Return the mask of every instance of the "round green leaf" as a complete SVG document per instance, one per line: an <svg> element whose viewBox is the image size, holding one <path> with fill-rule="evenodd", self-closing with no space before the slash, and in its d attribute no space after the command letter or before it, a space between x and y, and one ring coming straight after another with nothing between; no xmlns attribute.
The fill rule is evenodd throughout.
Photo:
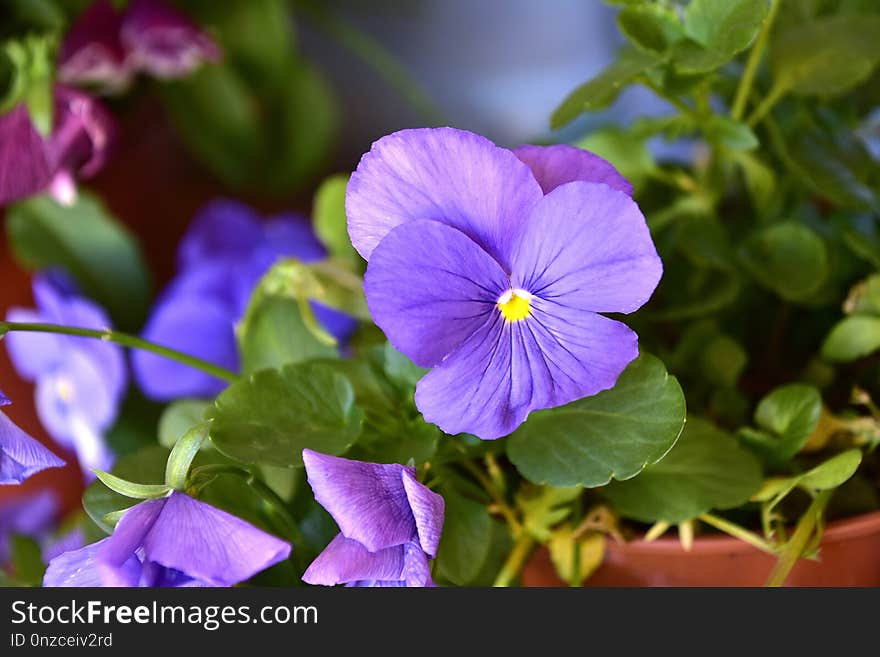
<svg viewBox="0 0 880 657"><path fill-rule="evenodd" d="M159 444L170 449L174 446L181 437L193 427L203 422L207 412L211 405L208 401L189 399L175 401L164 409L159 422L158 437Z"/></svg>
<svg viewBox="0 0 880 657"><path fill-rule="evenodd" d="M794 221L788 221L757 230L747 239L740 252L743 264L760 284L774 291L785 299L794 301L806 299L822 285L828 270L828 258L826 246L821 238L809 228Z"/></svg>
<svg viewBox="0 0 880 657"><path fill-rule="evenodd" d="M681 432L685 419L685 399L678 381L668 374L662 362L652 355L644 353L627 367L613 388L558 408L536 412L510 438L507 446L509 457L523 475L531 481L562 487L577 486L594 487L606 484L613 478L628 479L642 471L646 465L658 461L673 445Z"/></svg>
<svg viewBox="0 0 880 657"><path fill-rule="evenodd" d="M658 462L649 466L639 475L626 481L611 482L602 492L612 503L616 511L627 517L646 522L664 521L670 523L679 523L711 510L735 507L747 501L762 485L762 469L757 459L739 445L736 440L707 421L692 417L687 423L681 437L669 453Z"/></svg>
<svg viewBox="0 0 880 657"><path fill-rule="evenodd" d="M224 454L243 462L282 466L302 465L302 450L308 448L326 454L337 455L345 452L358 436L363 418L363 411L355 405L353 388L347 378L326 365L314 362L286 366L279 370L262 370L230 386L216 400L212 415L211 440Z"/></svg>
<svg viewBox="0 0 880 657"><path fill-rule="evenodd" d="M748 446L770 463L776 465L782 464L799 452L819 422L822 406L821 396L818 390L812 386L797 383L779 387L773 390L760 401L756 409L754 419L760 430L745 428L740 430L739 437Z"/></svg>
<svg viewBox="0 0 880 657"><path fill-rule="evenodd" d="M442 539L438 548L437 565L442 576L455 584L463 586L470 583L476 578L488 557L491 539L491 519L485 506L451 491L443 491L446 504Z"/></svg>
<svg viewBox="0 0 880 657"><path fill-rule="evenodd" d="M867 356L880 348L880 317L861 315L854 315L843 319L834 326L822 345L821 352L824 358L837 362L849 362Z"/></svg>
<svg viewBox="0 0 880 657"><path fill-rule="evenodd" d="M797 486L811 490L828 490L838 487L848 480L857 471L862 459L862 452L858 449L850 449L835 456L822 463L798 478Z"/></svg>

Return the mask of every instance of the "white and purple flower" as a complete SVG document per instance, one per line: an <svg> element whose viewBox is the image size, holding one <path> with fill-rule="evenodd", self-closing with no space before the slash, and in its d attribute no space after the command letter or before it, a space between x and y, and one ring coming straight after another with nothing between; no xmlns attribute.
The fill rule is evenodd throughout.
<svg viewBox="0 0 880 657"><path fill-rule="evenodd" d="M44 579L44 586L51 587L156 587L231 586L251 578L255 574L288 558L291 550L290 544L267 533L236 517L178 491L174 491L167 497L145 501L127 510L120 520L111 536L77 550L64 553L50 561Z"/></svg>
<svg viewBox="0 0 880 657"><path fill-rule="evenodd" d="M612 387L623 370L638 354L638 336L626 326L598 313L633 313L651 297L663 270L643 215L631 197L631 186L609 163L584 150L566 146L525 146L510 152L473 133L447 128L406 130L381 138L362 159L348 186L346 205L351 243L369 263L364 286L371 315L395 347L429 372L418 384L414 401L425 418L450 434L466 432L491 440L515 431L532 410L558 406Z"/></svg>
<svg viewBox="0 0 880 657"><path fill-rule="evenodd" d="M445 505L443 498L417 481L414 468L393 464L368 463L325 455L309 450L303 450L303 461L316 499L338 523L340 532L309 567L302 578L309 584L331 586L339 584L350 586L434 586L428 562L436 556L443 526Z"/></svg>
<svg viewBox="0 0 880 657"><path fill-rule="evenodd" d="M49 434L59 443L75 450L86 479L92 479L91 469L108 470L113 462L113 455L105 443L104 434L114 423L127 387L128 377L121 347L108 342L57 334L13 332L4 338L14 366L24 379L36 382L35 400L39 417ZM37 309L11 308L7 314L7 320L13 322L58 324L99 330L111 327L110 317L99 306L77 294L73 286L61 274L37 275L32 283Z"/></svg>

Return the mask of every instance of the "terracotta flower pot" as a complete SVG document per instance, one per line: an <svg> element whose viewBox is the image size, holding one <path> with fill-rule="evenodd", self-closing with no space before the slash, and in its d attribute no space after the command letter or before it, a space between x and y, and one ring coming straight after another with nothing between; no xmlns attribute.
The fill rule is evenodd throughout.
<svg viewBox="0 0 880 657"><path fill-rule="evenodd" d="M708 536L695 539L691 552L685 552L676 538L663 538L650 543L642 540L621 544L609 541L605 559L602 565L587 582L587 586L763 586L776 562L774 558L739 540L725 536ZM825 531L818 560L800 560L785 583L789 586L826 587L880 586L880 511L830 523ZM539 549L533 556L523 572L523 584L527 586L565 586L556 574L546 549Z"/></svg>

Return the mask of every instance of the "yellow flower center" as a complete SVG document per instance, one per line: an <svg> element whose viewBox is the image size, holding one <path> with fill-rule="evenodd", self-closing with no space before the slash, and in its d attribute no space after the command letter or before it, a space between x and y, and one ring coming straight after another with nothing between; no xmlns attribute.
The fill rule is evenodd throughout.
<svg viewBox="0 0 880 657"><path fill-rule="evenodd" d="M531 315L531 294L525 290L519 289L510 289L503 294L498 300L496 305L507 322L515 322L523 320Z"/></svg>

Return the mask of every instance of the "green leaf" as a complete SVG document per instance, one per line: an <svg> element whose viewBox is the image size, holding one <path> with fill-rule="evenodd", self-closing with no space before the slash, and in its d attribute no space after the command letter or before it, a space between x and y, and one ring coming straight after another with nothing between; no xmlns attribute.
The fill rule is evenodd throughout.
<svg viewBox="0 0 880 657"><path fill-rule="evenodd" d="M117 477L134 482L154 482L163 480L168 454L168 450L158 446L143 449L137 453L120 458L115 465L112 471ZM106 518L109 514L129 508L139 502L111 490L100 481L96 480L87 487L83 495L83 508L91 519L104 531L111 534L116 520Z"/></svg>
<svg viewBox="0 0 880 657"><path fill-rule="evenodd" d="M735 154L734 158L742 173L746 187L756 210L762 213L767 212L777 191L777 177L773 170L754 154L740 151Z"/></svg>
<svg viewBox="0 0 880 657"><path fill-rule="evenodd" d="M166 486L178 490L185 490L190 467L208 437L209 424L206 422L194 427L181 436L174 446L166 464L165 477Z"/></svg>
<svg viewBox="0 0 880 657"><path fill-rule="evenodd" d="M336 347L321 340L307 327L301 315L302 303L297 300L269 293L261 284L253 293L244 319L236 329L243 370L247 374L263 369L279 367L312 359L338 356Z"/></svg>
<svg viewBox="0 0 880 657"><path fill-rule="evenodd" d="M844 304L844 311L849 314L863 314L880 316L880 274L874 274L854 286L851 290Z"/></svg>
<svg viewBox="0 0 880 657"><path fill-rule="evenodd" d="M522 512L523 518L523 529L538 541L544 543L550 540L552 535L552 529L571 515L572 509L571 503L581 497L583 491L577 487L562 488L529 486L520 490L517 495L517 505Z"/></svg>
<svg viewBox="0 0 880 657"><path fill-rule="evenodd" d="M205 421L207 412L211 407L211 403L203 400L184 399L174 402L166 407L159 421L158 434L159 445L171 449L186 432Z"/></svg>
<svg viewBox="0 0 880 657"><path fill-rule="evenodd" d="M746 151L756 149L759 145L759 140L751 129L744 123L719 115L714 115L707 123L705 127L706 133L710 141L719 143L728 148L735 151Z"/></svg>
<svg viewBox="0 0 880 657"><path fill-rule="evenodd" d="M805 300L822 285L828 272L828 256L824 241L812 230L794 221L787 221L756 230L747 239L740 251L741 260L746 268L758 282L786 299L793 301Z"/></svg>
<svg viewBox="0 0 880 657"><path fill-rule="evenodd" d="M286 366L279 370L263 370L233 384L216 399L212 415L211 440L224 454L243 462L282 466L302 466L302 450L308 448L329 455L342 454L354 443L360 432L364 412L355 404L353 387L345 377L326 365L318 363L303 363Z"/></svg>
<svg viewBox="0 0 880 657"><path fill-rule="evenodd" d="M820 392L812 386L796 383L782 386L773 390L760 401L755 411L754 420L760 431L742 429L739 434L742 441L774 465L783 464L800 451L818 424L822 409L822 402Z"/></svg>
<svg viewBox="0 0 880 657"><path fill-rule="evenodd" d="M510 437L507 446L509 457L521 473L530 481L564 487L571 486L597 487L606 484L612 479L629 479L664 456L677 440L685 421L685 399L677 380L668 374L662 362L652 355L643 353L622 373L614 388L560 407L536 412Z"/></svg>
<svg viewBox="0 0 880 657"><path fill-rule="evenodd" d="M615 126L609 126L592 133L576 145L593 153L611 162L619 172L633 184L634 188L639 189L644 185L650 175L657 168L644 138Z"/></svg>
<svg viewBox="0 0 880 657"><path fill-rule="evenodd" d="M486 561L489 554L492 521L485 506L464 497L454 491L442 490L446 505L443 533L437 555L437 567L444 578L457 585L462 586L469 584L476 578Z"/></svg>
<svg viewBox="0 0 880 657"><path fill-rule="evenodd" d="M727 387L735 386L743 372L748 361L748 355L744 348L735 340L723 334L717 334L710 339L700 354L700 363L702 372L707 380L718 386Z"/></svg>
<svg viewBox="0 0 880 657"><path fill-rule="evenodd" d="M663 55L683 34L683 28L675 12L668 8L654 4L625 7L617 16L617 23L622 33L638 48L655 55Z"/></svg>
<svg viewBox="0 0 880 657"><path fill-rule="evenodd" d="M143 484L132 482L122 478L100 470L93 470L99 480L111 490L124 496L136 499L152 499L162 497L172 491L171 487L165 484Z"/></svg>
<svg viewBox="0 0 880 657"><path fill-rule="evenodd" d="M135 238L107 212L98 199L81 191L73 207L63 207L47 196L38 197L11 206L7 218L7 228L10 244L15 256L22 265L30 269L62 267L74 277L85 294L107 308L118 324L128 327L140 327L148 306L150 290L148 271Z"/></svg>
<svg viewBox="0 0 880 657"><path fill-rule="evenodd" d="M416 365L405 356L393 347L390 342L386 342L384 349L384 369L387 376L393 381L406 387L413 388L418 382L429 370Z"/></svg>
<svg viewBox="0 0 880 657"><path fill-rule="evenodd" d="M762 472L760 463L732 437L704 419L689 418L681 437L669 453L658 462L649 466L639 475L626 481L612 481L602 492L621 515L644 522L658 522L679 523L714 509L733 508L746 502L762 486Z"/></svg>
<svg viewBox="0 0 880 657"><path fill-rule="evenodd" d="M616 61L597 76L577 88L560 104L551 117L551 128L559 129L572 121L584 112L594 111L610 105L625 87L635 82L639 76L659 64L657 58L635 49L625 49L620 52Z"/></svg>
<svg viewBox="0 0 880 657"><path fill-rule="evenodd" d="M810 490L817 491L833 489L843 484L857 471L862 459L862 452L858 449L850 449L835 456L798 477L798 486Z"/></svg>
<svg viewBox="0 0 880 657"><path fill-rule="evenodd" d="M340 174L329 177L322 182L314 196L312 217L316 234L329 253L333 256L355 262L360 263L361 259L352 246L348 233L345 206L346 191L349 176Z"/></svg>
<svg viewBox="0 0 880 657"><path fill-rule="evenodd" d="M748 47L757 36L769 11L769 2L765 0L691 0L685 11L685 29L688 36L707 49L713 51L726 61Z"/></svg>
<svg viewBox="0 0 880 657"><path fill-rule="evenodd" d="M854 315L843 319L836 324L826 338L821 349L822 356L828 360L836 362L850 362L871 354L880 349L880 317L876 317L864 315Z"/></svg>
<svg viewBox="0 0 880 657"><path fill-rule="evenodd" d="M11 566L17 580L32 586L41 586L46 567L42 559L42 551L38 543L31 537L14 534L8 537Z"/></svg>
<svg viewBox="0 0 880 657"><path fill-rule="evenodd" d="M868 79L880 59L880 41L876 38L880 30L880 15L837 15L797 25L776 35L772 43L770 62L774 74L776 87L800 94L828 96L842 94Z"/></svg>

